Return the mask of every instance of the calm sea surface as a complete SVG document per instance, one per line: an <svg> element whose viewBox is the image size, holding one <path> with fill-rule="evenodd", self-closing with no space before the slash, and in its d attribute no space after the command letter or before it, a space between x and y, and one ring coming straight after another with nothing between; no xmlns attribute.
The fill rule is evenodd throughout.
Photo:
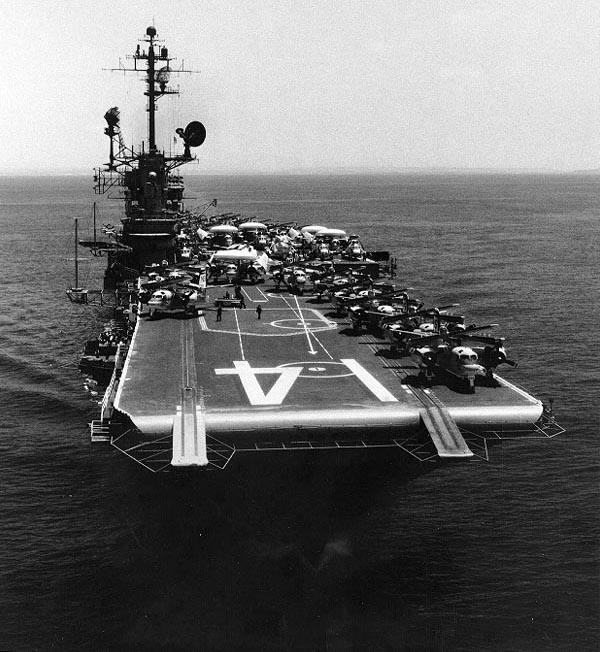
<svg viewBox="0 0 600 652"><path fill-rule="evenodd" d="M63 291L72 283L73 217L89 219L93 195L88 178L0 178L0 259L4 276L0 301L0 452L2 461L0 527L0 650L287 650L584 651L600 649L599 374L598 370L600 178L593 176L459 175L445 176L188 177L188 208L218 197L219 209L267 219L338 225L359 233L369 249L386 248L398 257L399 281L429 303L459 302L469 322L498 322L517 367L502 374L545 400L554 398L555 413L568 433L550 440L509 441L492 448L489 461L435 467L428 472L398 459L359 460L341 468L327 457L237 457L224 473L153 475L107 446L90 446L87 423L96 416L99 397L86 392L76 366L84 341L95 335L110 315L69 304ZM118 223L121 205L116 199L100 198L98 221ZM100 288L104 259L81 264L85 284Z"/></svg>

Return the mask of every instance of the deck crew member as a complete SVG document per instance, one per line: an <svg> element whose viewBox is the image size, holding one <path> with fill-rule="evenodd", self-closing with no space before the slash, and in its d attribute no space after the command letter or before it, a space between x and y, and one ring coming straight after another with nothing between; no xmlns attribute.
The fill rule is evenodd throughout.
<svg viewBox="0 0 600 652"><path fill-rule="evenodd" d="M261 318L262 308L259 304L256 309L257 317L260 321Z"/></svg>
<svg viewBox="0 0 600 652"><path fill-rule="evenodd" d="M216 321L220 322L222 319L222 307L220 304L217 308L216 317Z"/></svg>

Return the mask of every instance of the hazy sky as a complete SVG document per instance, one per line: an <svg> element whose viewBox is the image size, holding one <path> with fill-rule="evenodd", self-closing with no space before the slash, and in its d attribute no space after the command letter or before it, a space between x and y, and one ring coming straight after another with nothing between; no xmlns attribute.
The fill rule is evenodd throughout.
<svg viewBox="0 0 600 652"><path fill-rule="evenodd" d="M407 168L546 168L564 170L600 168L600 0L193 0L98 2L67 0L0 0L0 41L5 56L0 104L0 174L34 171L88 171L107 160L108 146L103 115L110 106L120 106L125 141L137 144L146 129L142 77L104 71L132 52L152 22L173 56L201 74L178 76L183 95L159 101L159 145L170 148L175 128L199 118L209 132L204 146L196 150L200 165L185 172L284 172L326 170L395 170Z"/></svg>

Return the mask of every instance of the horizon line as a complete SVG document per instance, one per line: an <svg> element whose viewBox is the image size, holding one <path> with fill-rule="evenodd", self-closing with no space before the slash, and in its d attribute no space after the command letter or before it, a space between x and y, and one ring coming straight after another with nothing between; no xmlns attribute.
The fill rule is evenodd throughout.
<svg viewBox="0 0 600 652"><path fill-rule="evenodd" d="M243 170L221 171L187 171L184 176L312 176L389 175L427 174L432 175L455 174L588 174L593 175L600 174L600 168L586 168L574 169L543 167L500 167L496 168L488 167L415 167L401 168L319 168L312 170L289 170L283 169L276 171ZM74 177L87 176L93 176L94 169L86 171L80 170L18 169L4 170L0 168L0 177L45 177L70 176Z"/></svg>

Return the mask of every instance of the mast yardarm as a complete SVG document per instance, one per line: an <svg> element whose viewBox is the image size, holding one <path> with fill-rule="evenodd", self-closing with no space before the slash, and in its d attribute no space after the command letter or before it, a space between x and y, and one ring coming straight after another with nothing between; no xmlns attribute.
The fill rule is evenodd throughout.
<svg viewBox="0 0 600 652"><path fill-rule="evenodd" d="M182 66L175 69L171 63L177 59L170 56L168 48L159 42L156 29L152 25L146 29L146 34L140 41L148 46L138 45L133 55L127 55L126 58L133 60L133 67L124 65L120 59L118 68L107 68L112 71L140 73L146 72L146 88L144 93L148 99L147 106L148 120L147 153L151 155L158 153L156 138L156 101L166 95L179 95L179 90L169 86L171 75L196 72ZM97 171L96 180L97 184L96 189L99 194L116 184L116 180L101 173L111 171L122 173L121 166L133 167L133 163L144 153L144 146L139 154L125 146L121 133L118 107L112 107L105 115L107 126L104 133L110 137L110 158L104 171ZM201 123L194 121L185 128L178 128L175 133L182 138L184 146L183 154L167 157L163 155L164 164L169 171L194 159L190 151L190 147L197 147L203 143L206 135L205 129Z"/></svg>

